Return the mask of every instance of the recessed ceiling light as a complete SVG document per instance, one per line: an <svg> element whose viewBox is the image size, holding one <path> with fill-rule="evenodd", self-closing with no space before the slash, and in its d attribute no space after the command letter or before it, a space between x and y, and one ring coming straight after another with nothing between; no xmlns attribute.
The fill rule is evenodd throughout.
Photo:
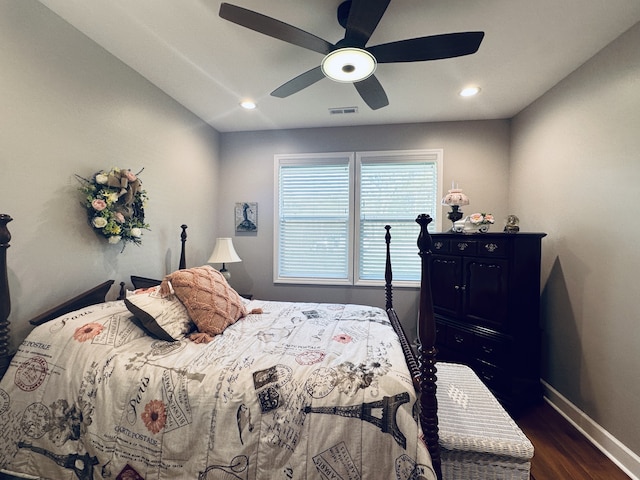
<svg viewBox="0 0 640 480"><path fill-rule="evenodd" d="M469 97L477 95L480 91L480 87L466 87L459 92L459 95L463 97Z"/></svg>
<svg viewBox="0 0 640 480"><path fill-rule="evenodd" d="M256 106L255 102L249 100L245 100L241 102L240 105L245 109L251 110L256 108Z"/></svg>

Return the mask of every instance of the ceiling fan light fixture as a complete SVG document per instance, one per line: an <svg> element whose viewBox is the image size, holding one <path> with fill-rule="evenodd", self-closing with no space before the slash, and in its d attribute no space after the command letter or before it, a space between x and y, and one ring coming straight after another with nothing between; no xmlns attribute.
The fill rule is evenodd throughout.
<svg viewBox="0 0 640 480"><path fill-rule="evenodd" d="M373 74L376 68L377 64L375 57L364 49L349 47L345 47L336 50L326 55L322 61L321 67L324 75L334 81L345 83L351 83L361 81L367 78Z"/></svg>

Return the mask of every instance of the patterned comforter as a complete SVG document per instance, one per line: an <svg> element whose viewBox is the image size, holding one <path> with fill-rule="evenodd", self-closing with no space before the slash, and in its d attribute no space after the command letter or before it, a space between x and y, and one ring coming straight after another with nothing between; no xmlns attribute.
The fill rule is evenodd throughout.
<svg viewBox="0 0 640 480"><path fill-rule="evenodd" d="M383 309L351 305L251 301L247 308L263 308L263 314L251 314L232 325L208 344L197 344L188 340L169 342L153 338L140 328L121 300L88 307L35 328L19 348L0 386L0 468L7 472L26 474L45 479L111 479L122 480L153 479L414 480L435 478L415 413L416 398L399 343Z"/></svg>

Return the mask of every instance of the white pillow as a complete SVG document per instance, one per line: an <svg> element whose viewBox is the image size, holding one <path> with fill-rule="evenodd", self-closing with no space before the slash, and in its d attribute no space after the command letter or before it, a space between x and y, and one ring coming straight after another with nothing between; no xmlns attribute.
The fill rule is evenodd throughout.
<svg viewBox="0 0 640 480"><path fill-rule="evenodd" d="M193 330L194 326L185 307L174 294L163 298L159 294L159 286L146 289L140 289L135 291L124 300L127 307L142 324L149 333L163 340L170 341L180 340Z"/></svg>

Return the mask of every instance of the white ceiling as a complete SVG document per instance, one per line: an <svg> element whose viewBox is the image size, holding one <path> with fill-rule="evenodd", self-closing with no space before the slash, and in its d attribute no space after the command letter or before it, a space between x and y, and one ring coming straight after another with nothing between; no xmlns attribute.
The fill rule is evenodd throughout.
<svg viewBox="0 0 640 480"><path fill-rule="evenodd" d="M325 79L285 99L271 97L270 92L292 78L320 64L322 55L252 31L222 19L218 15L220 0L39 0L46 6L187 108L221 132L290 128L508 118L512 117L633 25L640 20L640 0L392 0L367 46L421 36L463 31L485 31L485 37L477 53L470 56L427 62L378 65L376 76L385 89L391 105L375 111L369 110L351 84L341 84ZM342 0L227 0L234 4L280 20L334 43L345 35L337 21L336 10ZM461 88L473 84L483 88L479 96L465 99L456 95ZM328 115L329 107L358 107L358 114ZM259 105L254 111L242 110L239 101L249 97Z"/></svg>

